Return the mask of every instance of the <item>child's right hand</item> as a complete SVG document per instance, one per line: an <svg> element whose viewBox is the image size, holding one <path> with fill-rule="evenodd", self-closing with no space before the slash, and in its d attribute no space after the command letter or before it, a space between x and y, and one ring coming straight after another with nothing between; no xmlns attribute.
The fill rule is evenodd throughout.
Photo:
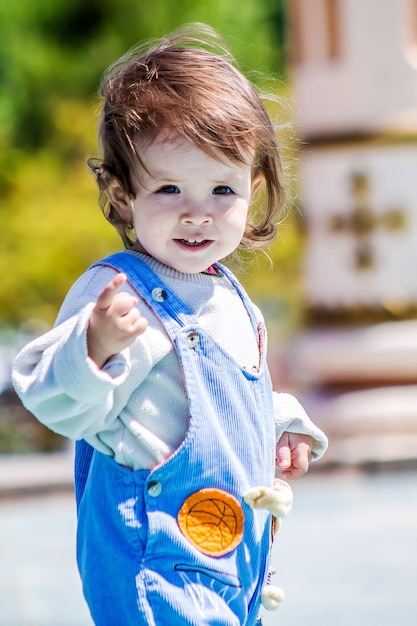
<svg viewBox="0 0 417 626"><path fill-rule="evenodd" d="M90 358L101 368L113 356L131 345L137 337L147 329L147 320L140 313L136 306L138 299L126 292L117 292L127 279L126 275L119 272L105 288L98 298L95 306L91 314L87 333L88 353Z"/></svg>

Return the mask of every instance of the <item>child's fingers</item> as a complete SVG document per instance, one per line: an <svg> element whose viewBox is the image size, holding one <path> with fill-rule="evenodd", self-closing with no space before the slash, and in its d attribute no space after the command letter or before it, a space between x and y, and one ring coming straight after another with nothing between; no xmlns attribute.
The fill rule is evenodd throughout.
<svg viewBox="0 0 417 626"><path fill-rule="evenodd" d="M104 311L108 309L112 303L114 298L122 284L126 282L127 278L125 274L121 273L117 273L115 277L110 281L99 296L96 303L96 309L100 311Z"/></svg>
<svg viewBox="0 0 417 626"><path fill-rule="evenodd" d="M302 476L308 470L309 464L309 456L306 449L298 448L288 450L290 453L290 460L287 465L287 458L283 455L281 462L278 465L282 472L282 476L285 478L294 478ZM285 448L283 453L286 454Z"/></svg>
<svg viewBox="0 0 417 626"><path fill-rule="evenodd" d="M132 321L130 332L136 336L141 334L147 329L148 323L146 319L142 316L138 315L140 316L134 321Z"/></svg>
<svg viewBox="0 0 417 626"><path fill-rule="evenodd" d="M289 439L287 434L284 434L281 438L277 445L276 450L276 463L279 468L284 470L291 466L292 453L291 451Z"/></svg>
<svg viewBox="0 0 417 626"><path fill-rule="evenodd" d="M112 305L108 310L112 317L117 328L121 331L131 336L142 334L147 327L148 324L146 319L141 314L139 310L136 306L138 300L126 293L123 293L116 296Z"/></svg>
<svg viewBox="0 0 417 626"><path fill-rule="evenodd" d="M281 447L277 456L277 466L282 470L288 469L291 465L291 457L292 459L291 450L287 447Z"/></svg>
<svg viewBox="0 0 417 626"><path fill-rule="evenodd" d="M116 293L113 298L110 305L105 309L109 314L114 315L118 317L123 318L130 314L131 319L134 320L141 315L140 314L139 310L134 308L139 299L126 292L121 293Z"/></svg>

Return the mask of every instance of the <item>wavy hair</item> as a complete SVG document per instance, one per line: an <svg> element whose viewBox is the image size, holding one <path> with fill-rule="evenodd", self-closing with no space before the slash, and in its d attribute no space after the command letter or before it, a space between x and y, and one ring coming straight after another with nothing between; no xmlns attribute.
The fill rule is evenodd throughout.
<svg viewBox="0 0 417 626"><path fill-rule="evenodd" d="M89 159L89 165L95 174L100 192L99 203L105 217L118 231L126 247L131 248L137 239L132 224L125 223L108 200L104 191L115 177L125 193L134 199L133 180L142 166L146 169L137 147L139 138L152 141L162 129L172 128L197 147L217 159L220 153L230 161L240 163L247 162L247 154L253 155L252 178L261 175L265 182L265 201L252 206L240 248L260 248L272 242L276 235L277 218L285 198L280 152L273 123L262 101L260 93L238 68L235 60L224 41L216 31L202 24L190 24L157 41L148 42L132 49L108 69L101 82L99 93L103 101L98 133L101 152L101 159Z"/></svg>

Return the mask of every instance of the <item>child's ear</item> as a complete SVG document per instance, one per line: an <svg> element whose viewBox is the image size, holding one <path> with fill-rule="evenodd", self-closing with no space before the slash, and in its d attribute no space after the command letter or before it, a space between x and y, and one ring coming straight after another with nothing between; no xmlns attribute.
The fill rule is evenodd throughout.
<svg viewBox="0 0 417 626"><path fill-rule="evenodd" d="M104 190L108 200L116 209L120 216L124 221L129 222L132 220L132 198L122 188L118 180L113 178Z"/></svg>

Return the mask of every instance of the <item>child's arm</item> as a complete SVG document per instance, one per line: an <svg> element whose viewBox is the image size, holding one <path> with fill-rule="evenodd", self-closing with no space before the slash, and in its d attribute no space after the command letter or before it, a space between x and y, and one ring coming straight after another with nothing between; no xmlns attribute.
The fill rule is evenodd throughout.
<svg viewBox="0 0 417 626"><path fill-rule="evenodd" d="M133 302L136 296L111 268L99 267L88 271L74 284L64 302L54 328L24 346L13 362L12 379L17 393L25 406L40 421L54 431L72 439L91 438L100 432L112 429L121 412L127 405L132 392L145 380L153 366L155 358L161 358L170 347L169 341L153 332L152 353L145 340L137 339L135 346L120 351L121 338L114 339L114 333L110 332L112 345L104 344L104 349L107 353L107 362L100 368L90 355L87 337L93 312L101 298L101 311L95 311L100 316L106 317L108 287L115 280L115 289L119 280L124 293L116 294L124 300L125 296ZM96 348L95 331L108 334L107 321L102 326L101 321L93 329L92 346ZM108 449L97 437L97 446L103 451L109 453ZM143 319L140 323L144 329L148 322ZM131 375L134 358L135 374ZM110 318L115 312L111 308ZM131 350L135 348L133 357Z"/></svg>
<svg viewBox="0 0 417 626"><path fill-rule="evenodd" d="M136 306L138 299L126 292L119 292L120 287L126 282L127 278L123 273L118 273L104 289L98 298L95 306L91 313L87 333L88 355L97 365L101 369L109 359L131 345L137 337L147 329L147 320L140 313Z"/></svg>

